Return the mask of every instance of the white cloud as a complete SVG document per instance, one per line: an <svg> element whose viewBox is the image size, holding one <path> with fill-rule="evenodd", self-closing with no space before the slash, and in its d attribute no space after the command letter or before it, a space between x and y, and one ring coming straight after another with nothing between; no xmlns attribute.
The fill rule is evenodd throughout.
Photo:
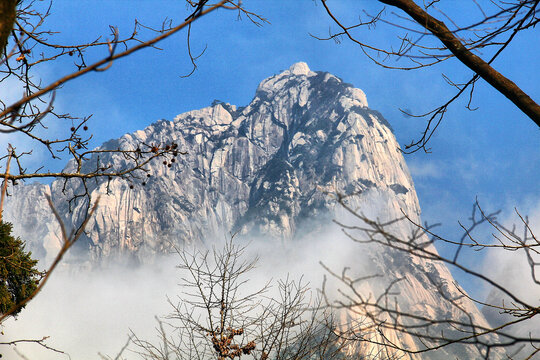
<svg viewBox="0 0 540 360"><path fill-rule="evenodd" d="M443 177L444 173L444 169L436 162L432 160L428 159L424 161L422 160L417 160L411 159L408 163L408 167L410 172L413 179L420 178L439 178Z"/></svg>
<svg viewBox="0 0 540 360"><path fill-rule="evenodd" d="M163 265L150 268L132 269L116 268L98 271L60 272L54 273L43 292L23 310L15 322L12 318L6 322L3 330L7 339L21 339L50 337L46 344L70 354L73 359L99 359L98 352L111 355L116 354L126 340L130 328L142 336L151 336L155 325L154 316L167 312L166 294L175 291L176 280L173 262L167 261ZM17 350L30 359L58 359L65 358L54 352L46 350L36 345L18 345ZM3 348L2 353L9 358L17 358L15 354Z"/></svg>
<svg viewBox="0 0 540 360"><path fill-rule="evenodd" d="M510 251L498 248L487 251L483 264L483 270L485 274L519 299L533 306L540 306L540 284L534 282L530 266L525 251L521 250L515 251ZM540 240L540 199L536 199L535 202L518 210L523 217L528 213L530 227L536 239ZM540 337L540 317L536 316L531 319L513 326L509 332L526 337L530 335ZM494 305L502 306L504 301L505 306L512 307L515 302L506 295L502 295L501 291L487 288L486 301ZM523 222L515 211L507 215L501 222L506 228L511 229L515 223L515 233L522 238L525 229ZM516 318L500 313L500 310L484 308L484 311L493 325L506 321L514 321ZM533 261L540 262L540 255L531 252ZM496 229L491 229L495 235L509 243ZM536 265L535 270L536 275L540 280L540 267Z"/></svg>
<svg viewBox="0 0 540 360"><path fill-rule="evenodd" d="M156 335L156 316L162 316L172 312L166 296L174 300L183 291L179 286L180 274L174 266L179 263L176 255L161 259L154 264L137 268L115 267L104 270L67 271L55 273L41 294L24 309L17 320L11 319L6 322L3 330L5 334L4 340L50 337L46 344L64 351L74 359L82 360L99 358L98 352L114 357L126 342L129 331L133 330L140 338L154 340ZM247 275L249 280L246 286L250 289L258 289L269 280L275 281L288 277L297 281L303 274L303 283L309 283L313 289L320 287L325 271L319 264L320 260L339 273L347 264L357 270L365 263L359 246L341 233L336 225L331 231L291 244L281 244L266 239L257 239L250 242L246 251L246 259L259 254L260 259L255 270ZM58 354L31 344L18 345L17 350L29 359L63 359ZM0 348L0 352L8 358L18 358L13 352L7 352L5 348Z"/></svg>

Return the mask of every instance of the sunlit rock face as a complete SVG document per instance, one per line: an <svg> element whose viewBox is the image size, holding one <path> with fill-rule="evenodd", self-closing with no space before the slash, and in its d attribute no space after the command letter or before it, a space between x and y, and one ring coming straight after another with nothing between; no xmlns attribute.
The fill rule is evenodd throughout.
<svg viewBox="0 0 540 360"><path fill-rule="evenodd" d="M313 235L336 219L347 219L346 212L335 202L336 194L348 195L348 205L369 217L384 221L400 217L405 213L414 221L420 221L420 209L413 183L390 126L380 113L369 108L365 93L327 72L314 72L304 63L296 63L288 69L261 82L252 101L245 108L215 101L212 106L178 115L173 121L160 120L146 128L105 143L103 149L135 149L143 144L157 145L176 144L181 153L169 167L163 164L163 159L156 159L147 166L149 177L143 172L140 180L113 179L109 182L88 182L87 189L94 199L101 195L100 204L79 241L79 254L93 263L113 258L131 259L136 262L150 261L154 255L170 251L177 245L208 242L232 233L248 236L263 236L267 241L290 242ZM20 187L9 200L5 213L6 219L17 224L16 229L35 251L50 258L59 246L58 228L43 196L49 192L69 228L82 224L88 205L83 201L67 202L75 195L85 193L79 181L55 181L51 186L39 185ZM402 304L417 313L462 318L465 314L445 304L432 281L439 278L446 296L461 297L446 267L401 252L371 247L369 251L370 267L390 278L405 277L401 290L406 302ZM474 348L461 347L426 355L406 355L411 359L423 358L444 359L474 359L480 357ZM119 170L127 163L121 155L102 154L99 161ZM462 308L479 322L485 321L470 300L462 299ZM414 350L423 347L411 338L385 335ZM393 227L397 236L407 236L412 228L409 223ZM379 353L380 349L373 345L363 344L352 351ZM365 291L376 293L383 290L375 284L365 284ZM95 157L85 164L89 170L95 165ZM65 171L75 166L70 162Z"/></svg>
<svg viewBox="0 0 540 360"><path fill-rule="evenodd" d="M285 240L303 236L306 228L314 230L312 224L333 219L336 209L334 194L358 194L354 204L365 205L375 197L390 198L383 204L374 204L369 210L392 206L389 216L400 214L399 209L405 209L416 218L420 212L412 181L389 125L379 112L369 109L365 94L329 73L311 71L306 63L296 63L291 68L261 82L251 103L241 108L217 101L212 106L178 115L173 121L160 120L146 128L105 143L102 149L135 149L143 144L162 145L175 143L184 155L178 156L170 168L162 164L163 159L155 159L147 168L151 177L132 181L113 179L110 183L89 181L86 186L94 198L101 194L100 205L87 226L81 242L94 260L120 253L144 261L149 255L170 250L176 243L208 241L232 232L257 234ZM74 201L70 210L66 200L84 192L79 180L73 180L64 187L64 181L56 181L42 193L50 192L59 211L65 216L68 226L80 224L86 211L86 202ZM21 220L16 214L37 204L45 209L39 213L47 213L48 206L45 200L29 201L23 196L15 196L11 200L5 215ZM123 156L102 154L99 161L115 168L121 168L127 163ZM32 247L42 247L39 238L25 233ZM90 170L95 162L93 158L85 165ZM66 171L75 165L68 164Z"/></svg>

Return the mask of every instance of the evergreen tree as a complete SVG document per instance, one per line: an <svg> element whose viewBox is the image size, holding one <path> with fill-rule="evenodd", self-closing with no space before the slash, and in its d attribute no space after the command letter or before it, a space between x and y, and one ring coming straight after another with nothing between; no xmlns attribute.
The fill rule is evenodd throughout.
<svg viewBox="0 0 540 360"><path fill-rule="evenodd" d="M13 306L19 303L31 295L36 288L42 274L36 268L37 260L32 259L31 252L25 252L25 244L21 239L11 236L12 224L0 221L0 314L4 314L10 310ZM11 315L16 315L24 306L15 310Z"/></svg>

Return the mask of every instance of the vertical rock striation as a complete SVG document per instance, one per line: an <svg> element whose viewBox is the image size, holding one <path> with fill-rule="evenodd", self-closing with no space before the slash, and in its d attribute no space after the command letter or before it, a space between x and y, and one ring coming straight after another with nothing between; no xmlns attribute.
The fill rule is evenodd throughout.
<svg viewBox="0 0 540 360"><path fill-rule="evenodd" d="M141 144L177 144L179 150L188 153L180 156L167 168L159 158L148 166L150 177L132 185L121 178L108 182L89 182L87 189L93 196L102 195L100 205L89 223L79 246L82 254L93 261L116 257L145 261L155 254L166 252L178 244L207 242L231 232L253 235L259 234L271 239L286 241L308 236L334 219L345 217L344 210L334 202L335 194L351 194L348 204L366 215L383 221L401 217L403 211L416 221L420 221L420 208L412 180L389 123L376 111L369 109L365 93L329 73L311 71L306 63L296 63L288 69L261 82L252 101L244 108L217 101L212 106L178 115L173 121L160 120L146 128L105 143L103 149L135 149ZM73 203L70 211L68 200L85 190L77 180L65 182L57 180L50 185L32 185L17 189L6 206L5 218L15 223L17 232L40 254L53 254L58 243L56 228L43 196L50 193L59 211L71 227L80 224L86 212L84 201ZM391 277L404 276L406 285L401 290L411 311L434 316L464 317L462 312L445 305L432 281L437 278L449 297L461 296L445 266L387 249L370 249L372 267ZM452 355L473 360L476 356L473 347L441 351L431 357L445 359ZM126 160L122 156L102 154L100 162L121 169ZM465 299L463 305L479 323L484 320L472 302ZM412 348L421 347L412 338L395 339ZM398 235L407 236L412 227L404 225L395 229ZM376 351L365 344L362 352ZM94 157L85 166L91 167L97 161ZM372 285L366 285L366 291L377 291Z"/></svg>
<svg viewBox="0 0 540 360"><path fill-rule="evenodd" d="M100 206L88 225L84 244L93 259L128 253L141 260L153 253L162 253L175 244L187 242L204 242L232 231L263 234L274 238L289 239L302 235L298 230L304 223L333 218L336 206L329 193L366 193L355 201L360 205L374 193L387 194L392 211L387 214L393 217L402 208L417 218L420 211L412 181L389 124L379 113L368 108L366 94L327 72L312 72L305 63L297 63L281 73L264 80L258 87L254 98L248 106L240 108L216 100L212 106L178 115L173 121L160 120L146 128L105 143L102 149L135 149L141 144L177 144L179 150L187 152L168 168L157 158L148 168L151 175L143 188L140 181L133 183L134 189L125 180L115 179L110 182L88 183L88 191L94 196L102 194ZM78 180L70 181L65 191L63 180L56 180L51 186L39 185L41 193L50 192L60 212L64 214L68 224L78 225L85 213L85 202L76 202L70 211L66 200L84 191ZM6 218L17 219L21 232L35 248L42 248L41 238L23 230L33 228L16 215L22 212L32 213L34 204L40 204L46 214L46 201L36 199L40 195L32 193L32 202L25 196L13 196L6 208ZM122 156L101 154L100 162L120 169L126 161ZM86 165L90 168L97 159L90 159ZM41 221L28 218L32 223Z"/></svg>

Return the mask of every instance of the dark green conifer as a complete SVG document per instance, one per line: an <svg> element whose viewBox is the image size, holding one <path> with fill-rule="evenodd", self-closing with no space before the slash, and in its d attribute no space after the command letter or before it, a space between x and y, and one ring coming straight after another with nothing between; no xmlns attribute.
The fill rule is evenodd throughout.
<svg viewBox="0 0 540 360"><path fill-rule="evenodd" d="M12 224L0 221L0 314L4 314L9 311L12 307L25 299L34 292L41 277L41 273L36 268L37 260L32 259L31 252L25 252L25 244L21 239L11 236ZM10 315L16 315L24 307L21 307Z"/></svg>

